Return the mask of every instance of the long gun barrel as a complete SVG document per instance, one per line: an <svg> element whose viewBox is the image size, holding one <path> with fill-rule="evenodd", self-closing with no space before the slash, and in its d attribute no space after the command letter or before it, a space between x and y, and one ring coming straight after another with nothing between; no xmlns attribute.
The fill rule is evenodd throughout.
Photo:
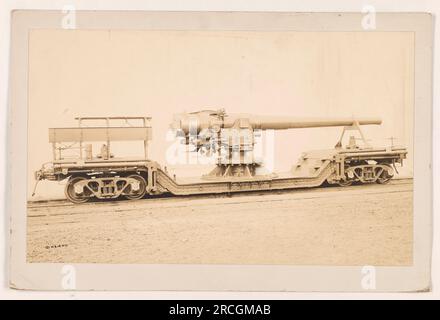
<svg viewBox="0 0 440 320"><path fill-rule="evenodd" d="M361 125L379 125L382 123L381 119L374 118L364 119L351 119L347 118L329 119L305 119L290 117L285 117L261 116L246 114L227 114L222 110L217 111L203 111L191 113L186 113L175 115L174 121L171 127L174 129L183 131L186 134L191 133L197 133L205 129L210 129L219 130L223 128L227 129L231 128L242 129L260 129L264 130L268 129L279 130L301 128L327 127Z"/></svg>
<svg viewBox="0 0 440 320"><path fill-rule="evenodd" d="M304 119L288 117L265 117L255 116L250 118L250 122L253 129L271 129L278 130L300 128L328 127L343 126L350 126L356 123L360 125L380 125L382 121L379 119L343 119L339 118L337 119Z"/></svg>

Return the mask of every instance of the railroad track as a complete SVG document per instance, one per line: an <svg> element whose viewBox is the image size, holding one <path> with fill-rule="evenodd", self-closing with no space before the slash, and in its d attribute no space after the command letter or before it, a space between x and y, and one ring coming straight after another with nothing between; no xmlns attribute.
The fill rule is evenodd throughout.
<svg viewBox="0 0 440 320"><path fill-rule="evenodd" d="M222 204L230 204L252 202L283 201L287 200L283 195L291 197L293 195L299 199L309 199L334 196L334 194L342 191L347 192L357 192L361 189L370 194L378 194L384 192L400 192L407 189L408 186L412 185L412 179L396 179L385 185L369 184L345 187L338 187L334 186L326 187L263 191L251 191L228 194L202 195L176 196L171 195L163 196L151 197L139 200L113 200L103 201L98 200L82 204L73 204L66 200L33 201L28 202L28 217L32 217L62 215L69 215L69 213L61 213L53 212L41 213L41 208L54 209L58 207L64 212L70 207L74 212L81 211L81 214L93 214L93 208L98 208L105 207L109 208L114 207L127 207L127 211L131 207L136 207L140 206L145 208L145 205L152 208L159 206L164 207L168 205L171 207L180 206L191 206L190 201L208 199L212 200L219 199ZM394 191L389 191L390 187L398 188ZM261 199L255 199L255 196L265 196ZM267 196L275 196L270 199ZM224 198L229 200L225 203Z"/></svg>

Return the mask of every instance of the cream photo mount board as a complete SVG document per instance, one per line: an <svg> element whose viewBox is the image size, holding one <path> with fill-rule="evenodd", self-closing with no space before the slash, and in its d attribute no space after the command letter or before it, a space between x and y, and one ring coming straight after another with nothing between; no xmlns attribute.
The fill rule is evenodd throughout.
<svg viewBox="0 0 440 320"><path fill-rule="evenodd" d="M74 25L66 21L66 11L36 11L16 10L12 15L9 95L9 132L10 142L8 168L8 214L10 218L9 259L9 275L11 288L35 290L183 290L216 291L370 291L385 292L430 290L430 280L432 225L432 173L431 169L432 147L432 59L433 17L426 13L376 13L374 28L364 29L363 21L365 14L355 13L194 12L74 11ZM409 51L408 69L403 71L405 87L401 94L409 103L402 107L404 122L396 121L393 128L403 128L409 142L408 149L412 164L413 196L411 251L410 262L399 265L339 265L337 259L331 264L205 263L201 264L185 263L104 263L93 261L30 262L27 253L28 242L27 235L28 218L27 213L33 172L29 170L36 146L29 144L29 130L35 123L31 111L49 119L53 114L47 110L33 110L29 97L31 89L34 97L41 93L39 84L31 82L30 72L38 72L29 65L31 35L60 32L72 34L102 32L119 34L142 33L174 33L218 35L222 33L238 37L251 34L270 36L274 33L300 34L303 39L316 34L339 35L359 34L359 40L365 35L372 38L380 34L391 37L403 35L413 43ZM326 96L321 97L327 114L337 107L331 90L327 89ZM334 68L340 55L335 51L335 59L317 68ZM112 115L124 116L125 105L118 110L110 110ZM354 83L348 90L353 98L357 89ZM217 95L221 98L228 96L227 87ZM367 94L381 96L388 88ZM40 133L47 138L48 126ZM161 104L148 107L160 111ZM287 50L280 43L277 51ZM255 50L274 49L257 46ZM93 53L94 48L92 44L86 49ZM168 42L168 50L172 50L173 42ZM133 114L133 116L150 116L143 114ZM117 68L109 64L107 69ZM276 41L267 43L276 46ZM250 81L249 86L258 85ZM54 87L53 95L58 95ZM319 51L325 57L326 52Z"/></svg>

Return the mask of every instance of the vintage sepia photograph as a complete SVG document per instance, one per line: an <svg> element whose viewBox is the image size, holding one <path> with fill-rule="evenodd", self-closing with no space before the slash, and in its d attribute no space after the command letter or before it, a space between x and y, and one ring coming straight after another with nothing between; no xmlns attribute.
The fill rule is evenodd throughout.
<svg viewBox="0 0 440 320"><path fill-rule="evenodd" d="M346 284L326 281L311 285L278 280L230 285L212 280L199 288L261 290L266 284L270 290L319 290L376 289L376 278L366 284L362 277L385 267L383 290L426 290L429 280L430 231L417 238L417 234L429 228L430 211L417 209L415 189L431 186L417 167L429 140L419 129L429 100L418 100L419 84L430 75L420 62L428 50L430 15L379 15L382 28L369 30L361 14L189 13L166 13L120 14L122 24L111 25L113 13L78 12L74 18L67 13L17 13L14 21L41 21L46 14L49 22L28 29L26 79L26 131L20 131L26 144L22 191L26 206L21 216L23 264L27 268L74 268L79 276L82 267L115 272L126 265L147 266L166 275L176 268L224 268L235 265L261 272L272 266L293 273L296 269L313 274L322 266L344 278L343 267L349 267ZM83 289L116 288L144 288L116 281L81 284ZM197 289L197 280L193 286L148 283L145 288ZM418 275L399 282L404 273L417 269ZM422 31L407 29L413 18ZM295 275L311 283L314 276ZM416 38L416 32L426 32L427 37ZM62 24L57 28L46 26L57 21Z"/></svg>
<svg viewBox="0 0 440 320"><path fill-rule="evenodd" d="M414 82L414 38L412 33L270 32L33 30L30 34L29 50L28 195L27 256L28 262L99 263L171 263L365 265L403 266L412 264L412 194Z"/></svg>

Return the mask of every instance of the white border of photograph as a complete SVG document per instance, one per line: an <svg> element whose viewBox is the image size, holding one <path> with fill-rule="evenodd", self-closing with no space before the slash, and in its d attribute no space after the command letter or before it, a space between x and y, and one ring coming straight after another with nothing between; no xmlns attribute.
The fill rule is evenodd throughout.
<svg viewBox="0 0 440 320"><path fill-rule="evenodd" d="M9 122L8 201L7 212L11 215L10 264L10 283L13 288L40 290L171 290L228 291L348 291L352 292L373 291L385 292L394 291L425 291L430 289L430 279L432 227L432 53L433 19L431 15L420 13L376 13L376 30L364 30L362 25L363 13L285 13L243 12L136 12L98 11L76 12L76 29L117 29L182 30L234 30L347 31L373 32L378 31L409 31L415 33L414 178L414 265L410 267L361 267L252 265L133 265L89 264L26 264L26 193L22 191L27 184L27 114L28 30L36 28L61 28L65 14L61 11L15 11L12 16L10 85L9 100ZM365 286L365 278L374 274L374 286Z"/></svg>

